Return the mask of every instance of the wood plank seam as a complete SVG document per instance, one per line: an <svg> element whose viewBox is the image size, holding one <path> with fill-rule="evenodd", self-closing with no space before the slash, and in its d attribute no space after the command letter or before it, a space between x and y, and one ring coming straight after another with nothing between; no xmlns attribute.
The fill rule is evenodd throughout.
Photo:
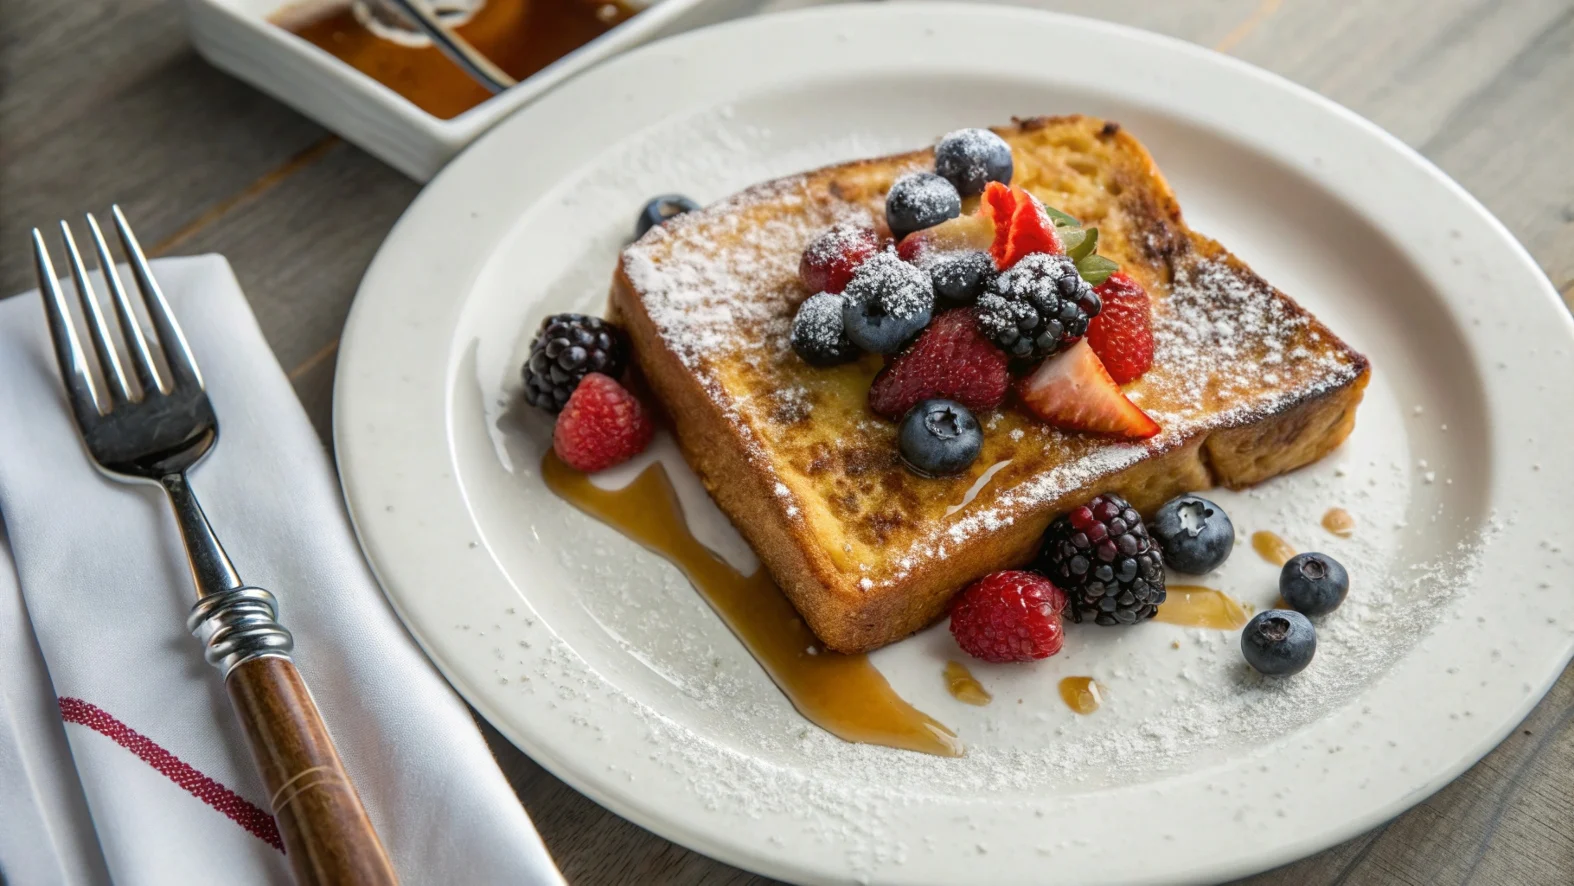
<svg viewBox="0 0 1574 886"><path fill-rule="evenodd" d="M1214 50L1223 53L1227 53L1244 40L1265 21L1277 12L1283 0L1262 0L1258 7L1245 19L1237 25L1213 46Z"/></svg>
<svg viewBox="0 0 1574 886"><path fill-rule="evenodd" d="M1534 745L1525 757L1514 768L1495 803L1488 820L1472 853L1473 857L1469 868L1460 882L1465 886L1473 882L1477 870L1486 857L1488 848L1513 800L1523 786L1527 772L1550 743L1559 738L1574 720L1574 707L1566 710L1551 727L1542 729Z"/></svg>
<svg viewBox="0 0 1574 886"><path fill-rule="evenodd" d="M253 200L276 187L293 175L313 164L342 141L337 135L330 134L320 139L260 176L244 188L205 211L169 236L155 244L147 252L148 256L159 257L189 239L236 208Z"/></svg>
<svg viewBox="0 0 1574 886"><path fill-rule="evenodd" d="M338 347L340 341L337 336L320 350L304 360L288 373L288 377L291 382L296 381L334 353Z"/></svg>
<svg viewBox="0 0 1574 886"><path fill-rule="evenodd" d="M1475 132L1479 128L1464 125L1460 133L1452 132L1467 122L1473 113L1483 107L1489 107L1498 101L1498 94L1505 84L1529 82L1535 79L1534 73L1519 77L1521 66L1529 59L1536 59L1540 52L1555 41L1566 36L1562 32L1574 22L1574 6L1546 25L1478 88L1456 105L1428 138L1416 148L1431 159L1433 152L1443 149L1458 138ZM1555 51L1547 55L1548 60L1558 57Z"/></svg>

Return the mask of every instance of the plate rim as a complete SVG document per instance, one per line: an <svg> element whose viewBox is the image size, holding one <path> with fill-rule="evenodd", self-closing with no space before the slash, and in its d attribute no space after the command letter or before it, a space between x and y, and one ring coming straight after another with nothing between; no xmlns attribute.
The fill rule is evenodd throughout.
<svg viewBox="0 0 1574 886"><path fill-rule="evenodd" d="M385 579L367 536L384 531L370 495L358 487L365 478L354 462L364 440L351 425L350 409L340 408L360 396L369 374L363 364L376 347L375 286L399 260L391 257L441 192L468 174L485 146L507 138L539 112L540 103L521 112L480 139L438 176L400 219L368 269L345 327L334 391L334 432L337 458L352 519L373 568L396 610L449 681L503 734L564 781L616 813L656 833L724 861L776 876L841 880L853 875L843 870L795 866L732 841L718 840L713 831L654 815L564 759L536 735L518 728L439 655ZM1515 271L1531 271L1535 289L1559 309L1564 341L1574 336L1574 325L1544 273L1508 230L1465 189L1400 140L1346 108L1271 72L1177 39L1110 22L1036 10L927 2L805 9L771 16L775 25L834 19L871 19L920 16L938 19L960 14L1055 22L1162 48L1291 95L1354 126L1425 175L1472 215L1497 244L1515 257ZM1508 718L1447 761L1436 764L1422 787L1305 840L1282 842L1274 851L1262 851L1186 872L1201 879L1241 875L1293 860L1363 831L1424 799L1490 751L1520 722L1562 672L1558 667L1530 686ZM542 103L587 89L587 85L687 48L762 28L758 17L714 26L653 44L607 63L546 96ZM1574 642L1564 637L1558 658L1567 665ZM511 221L499 222L505 232Z"/></svg>

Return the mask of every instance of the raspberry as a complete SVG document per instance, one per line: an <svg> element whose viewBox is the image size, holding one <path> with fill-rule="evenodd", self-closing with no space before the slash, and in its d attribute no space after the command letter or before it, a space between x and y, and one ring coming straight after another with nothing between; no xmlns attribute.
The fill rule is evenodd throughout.
<svg viewBox="0 0 1574 886"><path fill-rule="evenodd" d="M991 574L967 587L952 606L950 629L962 649L975 658L997 663L1039 660L1059 653L1063 643L1062 611L1069 605L1066 595L1048 580L1037 574L1021 571L1004 571Z"/></svg>
<svg viewBox="0 0 1574 886"><path fill-rule="evenodd" d="M570 397L558 418L553 437L553 445L558 456L571 467L587 473L603 470L624 462L643 451L653 438L654 425L646 410L635 397L615 380L605 375L593 372L586 375Z"/></svg>
<svg viewBox="0 0 1574 886"><path fill-rule="evenodd" d="M810 242L804 251L799 266L800 277L810 292L841 293L852 278L858 265L882 249L881 239L872 229L842 224L833 227Z"/></svg>
<svg viewBox="0 0 1574 886"><path fill-rule="evenodd" d="M1149 295L1139 282L1123 272L1116 272L1095 289L1102 302L1102 310L1089 324L1086 336L1089 343L1117 384L1125 384L1138 378L1151 368L1154 354L1154 344L1151 322L1151 305Z"/></svg>
<svg viewBox="0 0 1574 886"><path fill-rule="evenodd" d="M1072 616L1077 623L1089 619L1101 625L1129 625L1152 617L1166 598L1165 578L1160 550L1136 511L1120 496L1107 492L1055 520L1046 532L1038 568L1072 596Z"/></svg>
<svg viewBox="0 0 1574 886"><path fill-rule="evenodd" d="M899 419L916 404L931 399L953 400L976 412L992 409L1001 403L1009 387L1010 377L1005 355L980 333L973 309L963 308L949 311L937 317L909 348L900 354L875 377L869 392L869 405L875 413L893 420Z"/></svg>

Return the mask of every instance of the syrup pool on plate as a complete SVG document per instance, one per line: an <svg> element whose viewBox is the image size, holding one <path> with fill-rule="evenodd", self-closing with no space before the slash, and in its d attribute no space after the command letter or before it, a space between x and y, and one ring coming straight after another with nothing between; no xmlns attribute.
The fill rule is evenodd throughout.
<svg viewBox="0 0 1574 886"><path fill-rule="evenodd" d="M1086 715L1097 711L1102 702L1100 685L1092 677L1082 676L1070 676L1062 679L1059 684L1059 692L1065 703L1076 713Z"/></svg>
<svg viewBox="0 0 1574 886"><path fill-rule="evenodd" d="M1355 527L1355 519L1348 511L1338 507L1333 507L1326 512L1321 521L1321 526L1334 535L1346 539L1352 535Z"/></svg>
<svg viewBox="0 0 1574 886"><path fill-rule="evenodd" d="M971 673L966 666L954 660L947 662L943 672L947 687L952 696L965 703L980 706L986 705L992 701L992 696Z"/></svg>
<svg viewBox="0 0 1574 886"><path fill-rule="evenodd" d="M864 654L847 655L826 651L764 569L745 576L693 538L664 467L658 462L646 467L633 482L618 490L601 489L549 451L542 461L542 476L549 489L570 504L607 524L673 563L684 573L804 717L844 740L887 746L942 756L960 756L964 749L952 731L900 698Z"/></svg>
<svg viewBox="0 0 1574 886"><path fill-rule="evenodd" d="M1252 534L1251 540L1254 550L1265 560L1277 566L1282 566L1297 554L1296 549L1287 541L1272 531L1259 531Z"/></svg>
<svg viewBox="0 0 1574 886"><path fill-rule="evenodd" d="M1175 625L1223 630L1239 630L1248 622L1250 613L1243 604L1221 591L1200 586L1182 585L1172 585L1167 588L1166 601L1159 606L1155 620Z"/></svg>

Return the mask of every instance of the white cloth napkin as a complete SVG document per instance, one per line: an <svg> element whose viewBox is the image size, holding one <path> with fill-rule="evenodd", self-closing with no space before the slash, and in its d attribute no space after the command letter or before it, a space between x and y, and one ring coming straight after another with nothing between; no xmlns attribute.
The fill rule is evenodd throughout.
<svg viewBox="0 0 1574 886"><path fill-rule="evenodd" d="M158 487L125 485L100 475L87 459L64 405L37 293L0 301L0 508L16 569L0 555L0 881L85 884L290 883L260 783L219 677L183 624L194 594L171 515ZM351 531L331 464L263 336L225 259L209 256L156 261L153 268L190 340L221 422L220 442L190 479L243 579L272 591L296 640L295 661L310 687L377 830L406 886L426 884L561 884L562 880L460 700L410 639L373 580Z"/></svg>

